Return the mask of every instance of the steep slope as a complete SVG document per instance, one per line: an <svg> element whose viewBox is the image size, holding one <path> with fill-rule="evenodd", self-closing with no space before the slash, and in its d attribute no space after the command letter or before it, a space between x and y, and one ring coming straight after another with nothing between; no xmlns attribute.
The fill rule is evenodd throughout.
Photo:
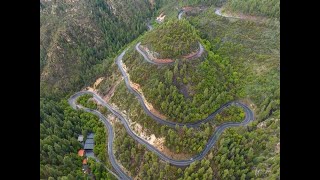
<svg viewBox="0 0 320 180"><path fill-rule="evenodd" d="M255 111L256 120L249 127L236 129L225 132L220 142L216 147L214 151L216 154L213 158L212 166L216 167L216 179L248 179L252 178L271 179L280 179L280 173L279 163L280 157L280 58L280 22L275 18L270 18L266 21L262 22L257 22L244 19L230 19L219 16L214 13L216 8L212 7L207 11L195 16L186 18L200 31L200 36L208 40L213 44L210 48L213 52L229 59L231 63L234 67L240 67L238 73L244 73L243 79L244 85L243 93L245 98ZM252 1L248 3L252 5Z"/></svg>
<svg viewBox="0 0 320 180"><path fill-rule="evenodd" d="M276 18L280 18L280 0L228 0L225 7L227 11L228 10L232 12L238 12L251 15L264 16L266 16Z"/></svg>
<svg viewBox="0 0 320 180"><path fill-rule="evenodd" d="M190 54L198 49L198 42L199 38L197 35L196 31L187 21L183 20L172 19L167 21L154 30L149 33L143 38L142 45L147 46L150 50L155 52L159 54L157 58L170 58L172 59L179 58L184 55Z"/></svg>
<svg viewBox="0 0 320 180"><path fill-rule="evenodd" d="M106 152L106 133L101 122L98 121L96 117L86 113L77 113L66 104L66 94L70 94L76 91L95 80L96 76L103 74L107 76L115 69L109 67L118 51L127 43L134 39L146 30L145 21L152 11L152 7L148 1L140 0L123 0L119 1L99 0L62 0L57 1L40 0L40 7L40 104L40 179L85 179L89 177L81 172L81 158L78 157L77 152L81 146L77 139L78 134L86 134L94 131L97 137L95 149L95 154L101 161L105 165L111 169ZM116 179L111 174L98 163L87 161L96 179Z"/></svg>
<svg viewBox="0 0 320 180"><path fill-rule="evenodd" d="M208 137L216 128L215 124L243 118L239 109L231 109L209 123L197 129L182 127L170 128L157 123L144 112L136 97L128 91L114 62L114 57L119 54L121 47L137 37L142 32L146 30L145 23L151 8L158 10L157 15L163 11L168 15L165 22L131 43L123 61L132 81L143 93L148 101L157 112L171 120L179 122L191 122L204 117L226 102L232 100L244 100L255 112L256 121L244 128L233 128L224 132L217 144L206 156L203 160L194 162L185 168L170 165L132 139L126 132L122 124L105 109L96 106L111 122L115 129L115 141L116 159L129 173L132 178L145 179L279 179L280 141L280 127L279 48L279 22L272 20L260 23L224 18L214 14L215 7L206 7L204 11L184 14L182 19L191 27L181 32L172 24L172 32L160 27L171 22L172 18L176 18L178 10L182 7L192 5L218 4L224 1L198 0L177 1L173 0L94 0L85 1L70 0L66 1L40 1L41 21L40 59L41 91L42 95L55 94L57 102L41 98L40 175L41 179L76 179L86 178L81 171L81 159L75 154L80 145L76 140L78 133L85 134L90 131L95 132L98 141L95 151L98 158L112 170L106 151L106 130L95 115L71 109L63 96L90 84L99 76L104 78L97 88L102 95L106 95L108 100L127 116L134 127L140 127L136 131L147 138L156 136L153 142L165 152L178 159L189 159L190 155L201 151L206 144ZM148 62L133 48L140 41L154 51L165 52L167 58L174 54L175 62L171 64L155 65ZM191 61L185 59L180 51L186 51L196 47L194 42L178 38L180 33L188 32L204 45L205 51L204 55ZM89 163L96 179L114 179L100 164ZM161 41L168 45L162 47L157 43ZM92 103L92 99L85 97L88 103ZM188 42L191 46L179 46ZM162 33L170 35L159 38ZM248 1L250 8L253 1ZM151 47L152 43L159 47Z"/></svg>
<svg viewBox="0 0 320 180"><path fill-rule="evenodd" d="M156 110L161 114L173 121L186 123L187 122L194 122L200 119L207 117L209 113L213 112L223 104L234 99L236 97L240 97L241 83L241 78L242 74L238 73L236 68L232 66L227 58L222 58L218 55L214 54L210 51L198 58L191 61L186 59L176 60L174 65L163 65L160 67L147 62L137 50L129 50L123 59L132 82L137 84L136 86L142 91L147 100L152 106ZM175 44L180 44L183 49L184 39L173 37L178 34L170 33L167 39L175 39ZM199 39L204 46L205 51L210 48L210 43ZM151 31L141 38L148 41L150 34L153 35ZM154 38L153 42L163 41L160 35ZM172 49L172 53L177 53L176 49ZM175 31L177 29L173 28L171 30Z"/></svg>
<svg viewBox="0 0 320 180"><path fill-rule="evenodd" d="M101 0L95 1L91 0L87 1L82 0L74 1L41 1L40 12L40 60L41 94L61 94L81 88L85 83L94 79L98 74L103 72L101 65L95 66L104 60L113 57L121 47L135 38L141 33L146 30L145 22L147 17L149 17L152 10L150 3L142 0L130 1L105 1Z"/></svg>
<svg viewBox="0 0 320 180"><path fill-rule="evenodd" d="M216 102L205 102L204 94L219 94L218 98L213 96L214 100L243 98L255 112L256 121L245 128L236 128L226 132L208 156L208 161L202 161L199 172L193 165L183 170L173 171L168 170L165 174L176 173L176 178L186 179L190 176L194 179L204 172L203 167L212 167L214 172L214 178L210 177L209 179L249 179L253 178L270 179L279 179L280 171L279 165L280 155L280 120L279 58L280 43L279 38L279 21L270 18L265 22L256 22L244 20L237 20L220 17L213 13L216 7L212 7L203 12L186 18L199 30L202 38L208 40L204 42L209 57L203 61L208 63L201 71L212 80L207 86L206 77L197 78L197 81L204 79L203 85L210 87L214 84L214 88L206 90L204 86L200 86L193 97L198 96L203 105L200 114ZM188 113L196 113L195 108L187 108L180 114L169 115L174 110L178 111L182 109L181 104L177 103L180 99L179 91L173 87L167 88L174 76L180 73L187 79L190 74L196 76L195 70L201 67L197 66L201 61L185 62L180 60L176 66L176 72L171 71L172 66L168 65L157 66L145 61L143 57L133 49L129 49L124 59L125 64L131 79L143 92L147 99L155 108L168 117L179 118ZM156 134L157 138L165 137L165 145L181 154L184 150L183 141L178 138L184 136L184 131L176 128L178 136L173 135L175 131L169 130L155 123L143 113L137 102L126 93L125 86L121 86L115 93L123 93L115 96L113 102L128 115L134 123L143 124L144 131L151 130L150 134ZM160 178L149 171L154 172L154 168L143 168L141 177L149 177ZM227 93L223 93L223 87L227 89ZM225 98L226 94L235 96ZM165 96L173 91L172 96ZM129 152L130 157L135 155ZM187 71L183 70L185 64ZM124 161L128 163L133 159ZM157 167L162 166L160 162ZM188 141L188 145L193 144ZM210 168L205 172L210 172Z"/></svg>

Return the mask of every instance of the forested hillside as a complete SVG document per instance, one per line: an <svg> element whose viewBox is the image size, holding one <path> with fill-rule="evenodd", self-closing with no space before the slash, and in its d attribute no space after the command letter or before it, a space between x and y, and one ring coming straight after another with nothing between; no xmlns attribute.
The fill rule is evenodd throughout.
<svg viewBox="0 0 320 180"><path fill-rule="evenodd" d="M197 120L206 118L211 113L225 103L243 95L241 85L243 73L237 69L241 67L231 66L229 59L220 56L209 51L207 57L204 56L194 60L177 60L174 65L169 65L158 67L144 61L140 54L135 51L127 53L124 58L124 62L130 75L132 81L140 86L146 97L160 113L164 114L169 120L179 122L196 122ZM210 43L206 41L202 41L206 49L210 49ZM183 40L179 39L177 43Z"/></svg>
<svg viewBox="0 0 320 180"><path fill-rule="evenodd" d="M171 19L166 22L153 31L145 35L142 42L142 45L148 46L151 51L154 51L159 54L158 58L167 58L174 59L191 53L195 51L199 48L198 43L199 38L197 35L196 31L193 26L191 26L188 22L183 20L179 21L175 18L176 19Z"/></svg>
<svg viewBox="0 0 320 180"><path fill-rule="evenodd" d="M98 74L102 74L106 70L105 67L110 65L108 64L117 53L119 49L127 43L133 40L140 34L147 29L145 24L147 18L151 15L152 7L148 1L138 0L134 1L128 0L119 1L87 0L69 1L43 1L40 10L40 63L41 93L42 95L66 93L80 88L84 85L93 80ZM107 62L105 66L100 65L105 59Z"/></svg>
<svg viewBox="0 0 320 180"><path fill-rule="evenodd" d="M153 7L148 1L140 0L126 0L118 1L90 0L86 1L82 0L68 1L70 0L50 1L40 0L40 85L41 89L40 100L40 179L53 179L63 178L72 179L76 178L87 179L81 170L82 160L78 157L77 152L81 146L77 140L79 134L86 134L90 132L100 133L100 136L106 136L105 130L96 117L90 114L75 111L67 104L66 100L72 93L89 84L99 75L108 75L113 70L108 68L112 63L114 57L123 46L134 39L146 30L146 20L152 13ZM91 163L92 169L95 176L107 178L112 176L102 167ZM103 161L107 161L105 156L106 148L105 141L100 146L97 140L98 146L95 147L96 155Z"/></svg>
<svg viewBox="0 0 320 180"><path fill-rule="evenodd" d="M114 136L113 150L117 162L125 173L134 179L280 179L280 17L279 0L266 1L260 0L143 0L40 0L40 175L40 179L117 179L107 169L116 172L110 162L108 152L108 130L97 116L79 109L74 109L67 103L70 96L88 86L125 117L132 131L170 158L178 160L189 160L203 151L206 147L210 137L221 124L231 122L241 122L246 116L244 109L237 106L230 106L218 113L216 117L198 127L177 126L173 127L159 124L146 113L136 96L129 91L115 61L116 57L126 48L126 54L122 57L124 67L133 87L142 94L150 111L159 117L172 122L187 123L196 122L205 118L227 102L238 101L245 104L253 111L255 120L245 127L232 127L222 132L212 149L202 159L184 167L178 167L161 160L157 154L129 136L122 122L108 109L96 103L92 95L82 95L77 99L76 104L100 111L113 126ZM90 131L95 133L95 140L94 154L102 163L90 159L88 163L93 176L89 176L82 171L82 158L76 154L82 145L77 141L78 134L83 134L85 138ZM134 48L139 41L145 47L158 54L158 58L173 58L175 63L158 65L149 62ZM214 13L221 7L227 12L263 17L264 21L253 21L249 19L226 18ZM200 57L189 59L183 57L199 48L198 42L203 45L204 52ZM196 8L201 10L183 14L182 19L178 20L178 13L182 8L191 9ZM156 23L155 18L163 12L166 16L164 23ZM153 26L153 30L147 31L147 22Z"/></svg>
<svg viewBox="0 0 320 180"><path fill-rule="evenodd" d="M280 18L280 0L228 0L226 4L226 9L227 9L234 12L240 12L245 14L261 16L266 16L274 18Z"/></svg>

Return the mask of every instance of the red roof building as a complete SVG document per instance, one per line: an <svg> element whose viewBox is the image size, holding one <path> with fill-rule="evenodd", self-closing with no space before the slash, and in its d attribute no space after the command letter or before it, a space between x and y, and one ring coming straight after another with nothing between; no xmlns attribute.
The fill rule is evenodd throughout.
<svg viewBox="0 0 320 180"><path fill-rule="evenodd" d="M78 155L82 157L84 156L85 152L85 150L81 149L78 151Z"/></svg>

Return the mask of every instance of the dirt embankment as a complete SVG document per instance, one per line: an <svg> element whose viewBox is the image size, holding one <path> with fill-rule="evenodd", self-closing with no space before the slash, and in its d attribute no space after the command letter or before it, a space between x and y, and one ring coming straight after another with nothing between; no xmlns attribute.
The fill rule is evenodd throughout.
<svg viewBox="0 0 320 180"><path fill-rule="evenodd" d="M135 123L131 126L134 128L132 128L136 133L138 135L149 143L155 147L159 150L161 150L162 149L164 145L165 139L164 137L156 138L156 136L154 134L148 135L146 132L139 123Z"/></svg>
<svg viewBox="0 0 320 180"><path fill-rule="evenodd" d="M193 52L187 55L183 56L184 58L189 59L195 56L198 52L199 51L194 51L196 52Z"/></svg>
<svg viewBox="0 0 320 180"><path fill-rule="evenodd" d="M149 59L151 59L153 62L158 63L164 63L162 64L170 63L174 62L174 60L169 58L157 58L158 53L152 51L148 49L148 47L141 45L140 44L141 49L145 52ZM203 47L198 48L196 51L190 53L190 54L185 55L181 56L186 59L191 59L196 58L201 56L203 51L201 51L201 48Z"/></svg>
<svg viewBox="0 0 320 180"><path fill-rule="evenodd" d="M144 102L144 103L150 112L151 112L158 117L162 119L167 119L165 115L162 114L154 108L152 104L147 101L139 84L132 82L130 78L130 74L127 73L127 68L126 66L122 61L121 65L125 71L128 77L129 82L131 87L135 89L137 91L138 91L142 98Z"/></svg>
<svg viewBox="0 0 320 180"><path fill-rule="evenodd" d="M152 104L148 102L144 96L139 84L135 83L134 83L130 81L130 83L131 87L132 87L140 93L144 102L144 103L148 109L150 111L155 115L160 118L162 119L166 119L166 116L162 114L157 110L154 108Z"/></svg>
<svg viewBox="0 0 320 180"><path fill-rule="evenodd" d="M99 77L93 85L93 88L96 89L99 84L100 84L103 79L104 81L104 77L100 77L100 79Z"/></svg>
<svg viewBox="0 0 320 180"><path fill-rule="evenodd" d="M164 59L158 58L155 56L156 53L149 50L148 47L141 45L140 46L151 60L157 63L165 63L163 64L168 63L170 63L174 61L174 60L167 58Z"/></svg>
<svg viewBox="0 0 320 180"><path fill-rule="evenodd" d="M107 93L103 98L106 102L108 102L114 94L114 92L116 88L120 83L122 79L123 78L119 78L116 82L116 83L112 85L110 89L109 89Z"/></svg>
<svg viewBox="0 0 320 180"><path fill-rule="evenodd" d="M99 77L101 78L98 78L95 82L92 87L90 86L86 87L84 90L90 91L93 92L98 93L98 90L96 89L99 84L100 84L103 79L104 81L104 77Z"/></svg>
<svg viewBox="0 0 320 180"><path fill-rule="evenodd" d="M101 96L103 100L107 101L105 102L109 101L114 94L114 92L116 88L120 83L123 78L122 77L118 79L115 83L115 84L112 85L105 96L102 96L99 92L97 88L100 83L104 80L104 77L101 77L97 79L93 85L94 86L89 86L83 89L83 90L88 91L94 92L95 93Z"/></svg>
<svg viewBox="0 0 320 180"><path fill-rule="evenodd" d="M122 113L128 120L128 122L132 130L139 136L155 147L160 151L165 154L165 155L174 159L190 159L192 155L182 153L176 154L178 153L173 152L168 148L165 145L165 138L163 137L158 137L158 138L153 134L147 133L145 129L138 123L136 122L132 122L128 116L127 116L125 111L122 111ZM130 81L131 86L141 93L141 95L148 109L157 116L164 119L167 118L155 109L153 107L151 103L147 102L144 96L139 84ZM119 79L110 89L107 95L102 98L105 100L111 97L116 87L120 82L123 79ZM93 83L93 87L88 87L84 89L93 92L98 93L96 88L103 79L104 78L98 78L94 84ZM114 127L115 123L119 123L114 115L108 113L107 118ZM104 108L96 101L99 109L100 109ZM112 106L119 110L119 108L114 104L112 104ZM129 75L128 73L129 81L130 79ZM123 64L125 68L126 69L125 65Z"/></svg>
<svg viewBox="0 0 320 180"><path fill-rule="evenodd" d="M198 50L187 55L183 56L183 58L190 59L196 58L201 56L202 52L201 53L200 47Z"/></svg>
<svg viewBox="0 0 320 180"><path fill-rule="evenodd" d="M154 134L148 135L142 126L138 123L135 123L131 126L134 128L132 128L136 133L138 135L156 148L167 156L174 159L180 159L180 160L185 159L189 159L193 156L190 154L178 153L173 152L168 148L165 145L165 138L163 137L157 138Z"/></svg>

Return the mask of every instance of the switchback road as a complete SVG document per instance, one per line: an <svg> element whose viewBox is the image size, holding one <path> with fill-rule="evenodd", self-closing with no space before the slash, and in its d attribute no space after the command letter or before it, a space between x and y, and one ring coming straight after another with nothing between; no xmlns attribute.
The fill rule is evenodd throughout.
<svg viewBox="0 0 320 180"><path fill-rule="evenodd" d="M200 153L189 159L183 160L177 160L170 158L153 146L133 132L129 125L128 121L121 113L106 102L97 94L93 92L89 91L81 91L77 93L70 97L68 101L71 106L75 109L81 109L87 112L97 115L107 128L108 130L108 153L110 161L112 165L118 174L122 179L130 179L130 177L122 170L120 165L117 163L112 147L113 147L114 133L112 126L105 116L100 113L99 111L90 109L76 104L76 101L78 97L84 94L91 94L96 101L100 104L105 107L113 114L117 117L124 126L129 136L130 136L139 143L145 146L149 150L153 152L162 160L176 166L186 166L197 160L202 160L205 156L216 143L220 135L226 128L233 127L244 126L254 120L254 116L252 111L244 104L240 102L235 101L227 103L220 107L219 109L212 113L206 118L194 123L178 123L174 122L164 119L159 118L151 112L149 110L144 103L144 102L140 93L130 86L129 79L127 74L122 65L122 59L126 51L125 49L117 58L116 62L124 78L128 90L136 96L142 106L144 110L149 116L162 125L166 125L173 128L177 125L182 126L186 125L189 129L191 127L196 128L214 118L216 114L220 112L225 108L231 105L235 105L243 108L245 112L245 119L241 122L230 122L224 123L217 127L215 131L209 139L208 142L204 148Z"/></svg>

